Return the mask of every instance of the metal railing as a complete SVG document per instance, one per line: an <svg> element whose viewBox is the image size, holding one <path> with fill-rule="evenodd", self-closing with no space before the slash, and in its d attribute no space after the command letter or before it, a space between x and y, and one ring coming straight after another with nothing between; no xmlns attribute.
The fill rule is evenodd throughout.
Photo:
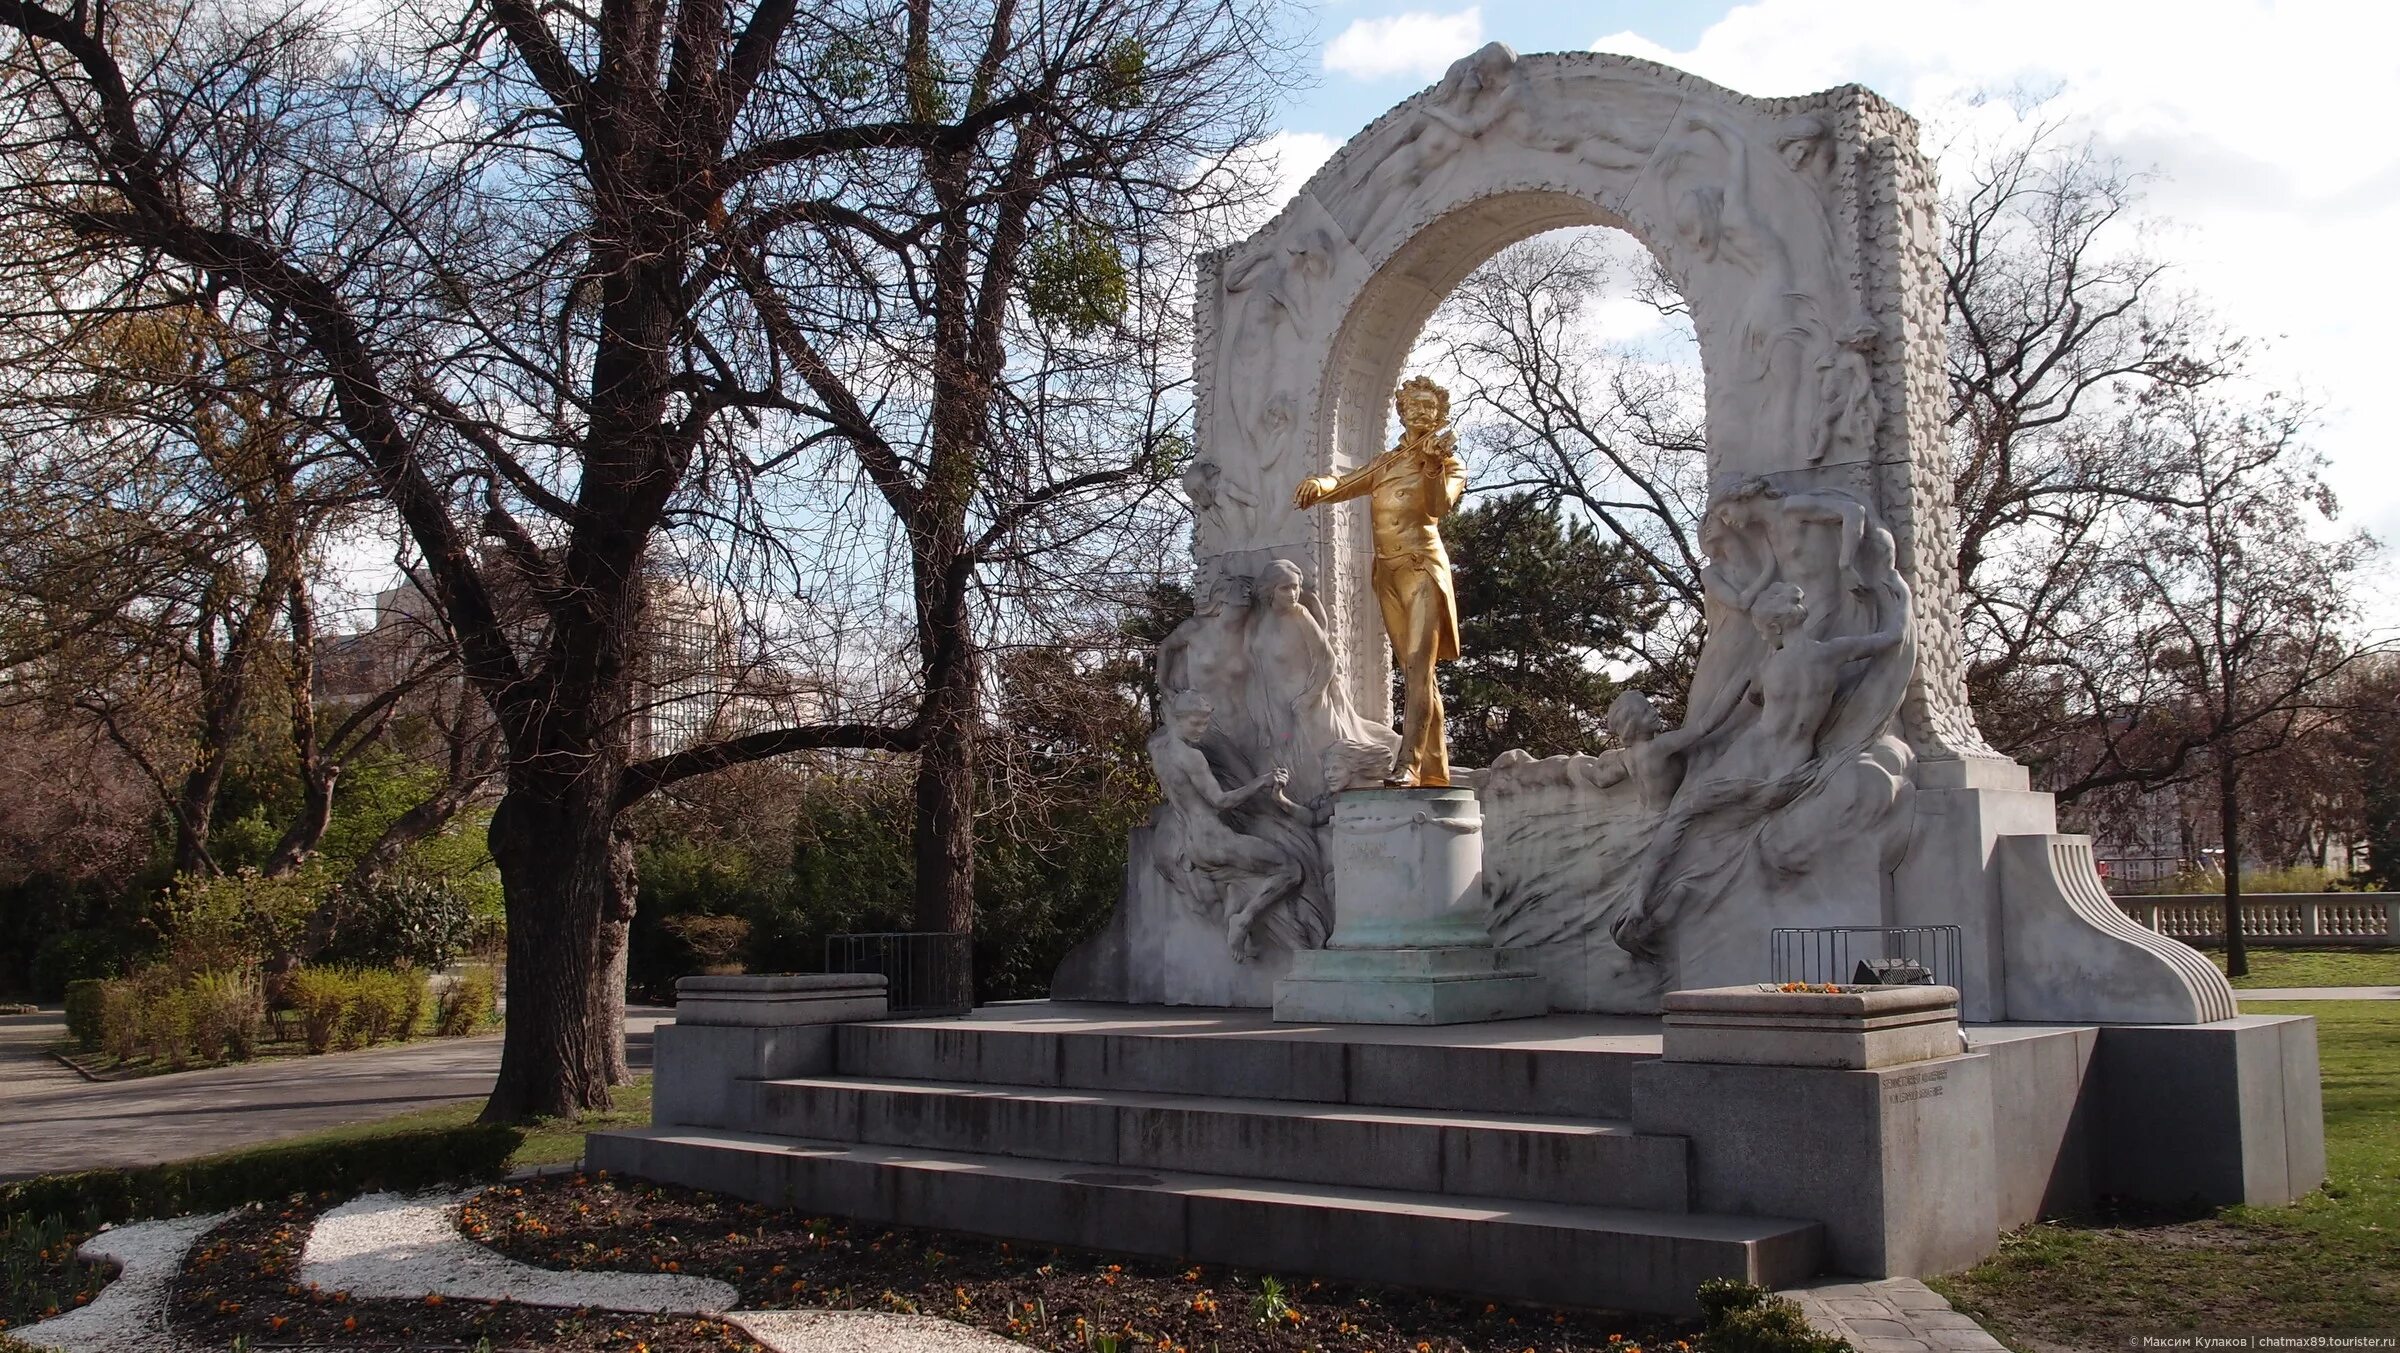
<svg viewBox="0 0 2400 1353"><path fill-rule="evenodd" d="M2264 946L2367 946L2400 945L2400 894L2358 893L2245 895L2240 908L2245 943ZM2135 922L2161 934L2199 946L2223 942L2224 898L2214 895L2116 896L2116 904Z"/></svg>
<svg viewBox="0 0 2400 1353"><path fill-rule="evenodd" d="M1775 928L1770 933L1773 979L1776 983L1889 984L1901 983L1961 986L1963 940L1960 927L1945 925L1918 927Z"/></svg>
<svg viewBox="0 0 2400 1353"><path fill-rule="evenodd" d="M867 932L829 935L825 947L825 970L829 973L880 973L886 977L890 1012L894 1015L947 1015L964 1013L972 1008L972 935L953 932Z"/></svg>

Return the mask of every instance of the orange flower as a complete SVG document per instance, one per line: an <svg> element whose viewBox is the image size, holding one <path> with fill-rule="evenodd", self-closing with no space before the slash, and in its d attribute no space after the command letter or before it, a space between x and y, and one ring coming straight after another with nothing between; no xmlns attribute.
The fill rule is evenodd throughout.
<svg viewBox="0 0 2400 1353"><path fill-rule="evenodd" d="M425 1296L423 1303L430 1307L441 1307L444 1303L444 1297L438 1293L433 1293Z"/></svg>
<svg viewBox="0 0 2400 1353"><path fill-rule="evenodd" d="M354 1332L357 1328L357 1319L354 1315L345 1318L343 1325L344 1330Z"/></svg>

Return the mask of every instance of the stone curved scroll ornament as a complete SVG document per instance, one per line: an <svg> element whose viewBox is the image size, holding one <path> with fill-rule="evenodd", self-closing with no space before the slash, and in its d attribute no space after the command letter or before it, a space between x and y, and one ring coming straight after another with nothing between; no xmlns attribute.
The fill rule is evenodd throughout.
<svg viewBox="0 0 2400 1353"><path fill-rule="evenodd" d="M2102 887L2088 837L2048 834L2003 836L1998 849L2008 910L2003 922L2006 1018L2017 1021L2187 1024L2232 1019L2238 1012L2234 991L2212 961L2187 945L2155 933L2132 921Z"/></svg>

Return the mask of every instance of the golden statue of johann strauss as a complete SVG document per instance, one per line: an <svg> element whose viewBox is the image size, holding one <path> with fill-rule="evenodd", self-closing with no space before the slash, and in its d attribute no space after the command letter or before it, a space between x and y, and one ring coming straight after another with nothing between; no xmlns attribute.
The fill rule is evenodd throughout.
<svg viewBox="0 0 2400 1353"><path fill-rule="evenodd" d="M1405 684L1403 736L1388 784L1434 787L1450 784L1442 702L1435 678L1435 662L1457 658L1460 650L1456 603L1448 560L1437 523L1459 503L1465 480L1448 422L1449 393L1424 376L1405 381L1393 397L1404 430L1395 448L1345 475L1312 477L1301 481L1292 500L1298 509L1369 495L1374 539L1372 582Z"/></svg>

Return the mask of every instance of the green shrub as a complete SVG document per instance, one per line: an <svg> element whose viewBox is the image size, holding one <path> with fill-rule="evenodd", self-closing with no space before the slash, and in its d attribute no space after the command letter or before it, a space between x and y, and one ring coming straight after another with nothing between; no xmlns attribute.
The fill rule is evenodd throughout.
<svg viewBox="0 0 2400 1353"><path fill-rule="evenodd" d="M233 970L269 964L296 950L328 885L317 873L304 872L269 878L247 867L234 873L205 878L185 875L168 889L161 902L170 963L183 973Z"/></svg>
<svg viewBox="0 0 2400 1353"><path fill-rule="evenodd" d="M142 997L137 983L131 979L112 979L101 984L101 1049L121 1062L140 1056L142 1035Z"/></svg>
<svg viewBox="0 0 2400 1353"><path fill-rule="evenodd" d="M1701 1284L1696 1295L1706 1324L1698 1346L1703 1353L1854 1353L1848 1341L1812 1329L1798 1304L1755 1285L1733 1279L1715 1278Z"/></svg>
<svg viewBox="0 0 2400 1353"><path fill-rule="evenodd" d="M483 965L470 965L444 987L437 1001L437 1033L448 1038L472 1034L490 1021L496 1009L496 979L491 967Z"/></svg>
<svg viewBox="0 0 2400 1353"><path fill-rule="evenodd" d="M337 1036L342 1033L358 988L355 974L345 969L313 966L292 971L283 984L285 999L301 1020L303 1038L310 1054L323 1053L331 1049Z"/></svg>
<svg viewBox="0 0 2400 1353"><path fill-rule="evenodd" d="M402 964L433 968L446 965L466 949L478 921L471 900L441 879L412 871L399 871L383 876L363 890L346 892L340 900L335 936L327 956L368 967L396 967Z"/></svg>
<svg viewBox="0 0 2400 1353"><path fill-rule="evenodd" d="M142 987L140 1019L144 1052L153 1061L166 1063L171 1069L181 1069L187 1065L192 1051L193 1017L192 1003L182 987L146 981Z"/></svg>
<svg viewBox="0 0 2400 1353"><path fill-rule="evenodd" d="M405 1002L399 1015L397 1036L403 1039L414 1037L422 1031L426 1006L429 996L427 975L409 964L402 964L394 971L405 983Z"/></svg>
<svg viewBox="0 0 2400 1353"><path fill-rule="evenodd" d="M200 973L185 988L193 1049L203 1061L246 1060L253 1055L264 1013L260 985L255 977L241 972Z"/></svg>
<svg viewBox="0 0 2400 1353"><path fill-rule="evenodd" d="M353 1039L363 1045L370 1045L404 1031L403 1016L412 1001L409 989L412 979L388 970L364 970L353 975L353 994L345 1027L346 1041Z"/></svg>
<svg viewBox="0 0 2400 1353"><path fill-rule="evenodd" d="M78 979L67 984L64 993L66 1027L79 1048L87 1051L97 1049L103 1040L103 994L105 982L98 979Z"/></svg>
<svg viewBox="0 0 2400 1353"><path fill-rule="evenodd" d="M519 1128L478 1124L452 1128L419 1130L327 1142L304 1142L131 1170L104 1170L44 1176L0 1185L0 1226L14 1225L21 1218L66 1218L88 1225L217 1210L286 1197L295 1192L332 1192L347 1196L371 1190L415 1191L451 1182L499 1178L524 1136Z"/></svg>

